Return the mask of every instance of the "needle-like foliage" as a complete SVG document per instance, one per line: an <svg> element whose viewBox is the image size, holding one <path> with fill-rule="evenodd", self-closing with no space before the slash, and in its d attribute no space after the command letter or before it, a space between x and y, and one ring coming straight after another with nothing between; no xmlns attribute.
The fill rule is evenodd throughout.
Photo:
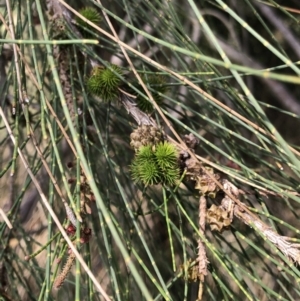
<svg viewBox="0 0 300 301"><path fill-rule="evenodd" d="M231 0L189 1L85 0L36 0L20 1L1 1L0 89L0 300L40 300L104 301L150 300L187 301L204 300L300 300L299 204L300 144L297 130L300 124L300 58L299 0Z"/></svg>

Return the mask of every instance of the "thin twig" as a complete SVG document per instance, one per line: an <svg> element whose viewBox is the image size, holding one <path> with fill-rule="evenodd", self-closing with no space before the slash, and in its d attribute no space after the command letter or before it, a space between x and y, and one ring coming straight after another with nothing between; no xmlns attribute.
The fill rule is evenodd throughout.
<svg viewBox="0 0 300 301"><path fill-rule="evenodd" d="M198 267L198 272L200 283L199 281L198 298L197 300L202 300L203 291L204 277L207 276L208 272L207 267L208 261L206 253L206 249L202 239L200 237L198 240L198 255L197 259ZM206 212L207 206L207 202L205 196L201 195L200 197L199 204L199 231L203 236L204 238L205 234Z"/></svg>
<svg viewBox="0 0 300 301"><path fill-rule="evenodd" d="M14 228L13 227L7 216L3 210L4 209L0 208L0 214L9 228L10 229Z"/></svg>

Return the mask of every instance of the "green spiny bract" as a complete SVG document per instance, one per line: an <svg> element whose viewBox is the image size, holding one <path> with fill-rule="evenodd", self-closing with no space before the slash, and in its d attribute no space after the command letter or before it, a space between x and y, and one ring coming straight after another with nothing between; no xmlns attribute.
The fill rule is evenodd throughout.
<svg viewBox="0 0 300 301"><path fill-rule="evenodd" d="M165 170L171 168L176 164L177 160L177 153L176 149L173 144L166 142L162 143L159 143L156 148L155 153L156 160L161 170Z"/></svg>
<svg viewBox="0 0 300 301"><path fill-rule="evenodd" d="M160 179L159 170L157 165L155 161L155 157L152 151L151 146L141 146L137 154L131 167L133 179L136 181L140 181L144 183L146 186L151 185L158 184Z"/></svg>
<svg viewBox="0 0 300 301"><path fill-rule="evenodd" d="M120 79L117 74L122 75L122 71L120 67L115 65L111 64L106 67L96 67L92 70L91 77L87 81L87 90L91 93L101 98L105 101L111 100L117 97L118 93L118 88L120 83Z"/></svg>
<svg viewBox="0 0 300 301"><path fill-rule="evenodd" d="M147 186L160 183L167 185L172 185L176 184L180 174L177 160L178 156L177 150L173 145L168 142L159 143L155 149L150 145L140 147L134 159L133 163L131 167L133 179L136 181L140 181Z"/></svg>
<svg viewBox="0 0 300 301"><path fill-rule="evenodd" d="M154 155L155 153L156 162L161 172L161 174L162 182L169 185L174 185L179 178L180 170L179 172L178 159L178 153L174 145L168 142L162 142L157 145Z"/></svg>
<svg viewBox="0 0 300 301"><path fill-rule="evenodd" d="M91 7L87 7L80 10L79 13L88 20L96 25L98 25L101 21L102 19L100 15L96 9ZM88 32L87 30L93 31L94 30L92 26L91 26L86 22L82 19L77 16L76 17L76 22L82 27L80 30L80 31L85 38L91 38L93 35Z"/></svg>

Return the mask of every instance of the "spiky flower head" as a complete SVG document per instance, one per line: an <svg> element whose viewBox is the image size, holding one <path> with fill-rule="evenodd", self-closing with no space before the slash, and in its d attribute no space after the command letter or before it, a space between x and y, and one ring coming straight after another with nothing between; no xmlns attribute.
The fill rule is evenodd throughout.
<svg viewBox="0 0 300 301"><path fill-rule="evenodd" d="M176 183L176 182L179 178L180 173L178 161L178 152L174 145L168 142L161 142L156 146L155 153L155 159L160 171L161 177L162 182L168 185L172 185Z"/></svg>
<svg viewBox="0 0 300 301"><path fill-rule="evenodd" d="M141 146L138 151L131 167L133 179L136 181L140 181L147 186L160 183L170 186L176 184L179 178L180 173L177 159L178 155L176 148L171 144L167 142L159 143L155 149L150 145L145 146Z"/></svg>
<svg viewBox="0 0 300 301"><path fill-rule="evenodd" d="M120 79L117 74L122 75L122 69L116 65L111 64L106 67L95 67L91 73L91 77L87 81L87 88L89 92L101 98L105 101L111 100L117 97L118 93L118 88L120 83Z"/></svg>
<svg viewBox="0 0 300 301"><path fill-rule="evenodd" d="M155 153L156 160L161 170L166 170L170 168L176 164L178 156L178 153L174 145L168 142L162 142L164 143L159 143L156 148Z"/></svg>
<svg viewBox="0 0 300 301"><path fill-rule="evenodd" d="M141 181L145 186L151 185L158 184L160 180L159 170L155 161L155 157L152 151L151 146L141 146L137 154L131 167L131 168L133 179L136 181Z"/></svg>
<svg viewBox="0 0 300 301"><path fill-rule="evenodd" d="M102 19L99 13L95 8L91 7L85 7L79 11L80 14L88 20L96 25L98 25L101 21ZM77 16L76 17L76 22L83 28L81 31L82 35L87 38L92 37L92 34L91 34L87 31L85 29L92 31L93 29L93 27L91 26L85 21Z"/></svg>

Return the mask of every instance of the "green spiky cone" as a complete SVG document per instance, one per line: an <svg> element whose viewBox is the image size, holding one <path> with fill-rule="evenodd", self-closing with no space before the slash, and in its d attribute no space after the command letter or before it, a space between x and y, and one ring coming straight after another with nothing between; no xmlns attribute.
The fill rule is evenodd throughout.
<svg viewBox="0 0 300 301"><path fill-rule="evenodd" d="M151 148L151 146L141 146L135 158L131 167L132 175L132 176L135 181L139 181L143 183L143 184L147 186L150 185L158 184L160 181L159 169L155 161L155 157Z"/></svg>
<svg viewBox="0 0 300 301"><path fill-rule="evenodd" d="M102 19L100 15L96 9L91 7L85 7L79 11L80 14L88 20L96 25L101 24L99 23L103 20ZM77 16L76 17L76 21L78 25L82 28L79 29L82 35L86 38L92 38L93 36L92 34L87 31L92 31L94 30L92 26L91 26L86 22Z"/></svg>
<svg viewBox="0 0 300 301"><path fill-rule="evenodd" d="M177 151L173 145L167 142L159 143L155 151L151 145L144 146L140 147L138 151L131 167L133 179L136 181L139 181L146 185L163 184L170 186L174 185L178 181L180 173L177 159L178 155Z"/></svg>
<svg viewBox="0 0 300 301"><path fill-rule="evenodd" d="M112 64L107 67L97 67L92 70L92 75L87 81L87 90L91 93L101 98L105 101L109 101L116 98L118 95L118 88L120 84L120 78L116 74L122 75L122 70L117 66Z"/></svg>
<svg viewBox="0 0 300 301"><path fill-rule="evenodd" d="M154 155L155 155L156 162L159 168L161 176L161 181L165 184L170 186L175 184L179 178L180 174L180 172L178 164L178 153L174 145L168 142L162 142L164 143L159 143L156 148L155 151Z"/></svg>

